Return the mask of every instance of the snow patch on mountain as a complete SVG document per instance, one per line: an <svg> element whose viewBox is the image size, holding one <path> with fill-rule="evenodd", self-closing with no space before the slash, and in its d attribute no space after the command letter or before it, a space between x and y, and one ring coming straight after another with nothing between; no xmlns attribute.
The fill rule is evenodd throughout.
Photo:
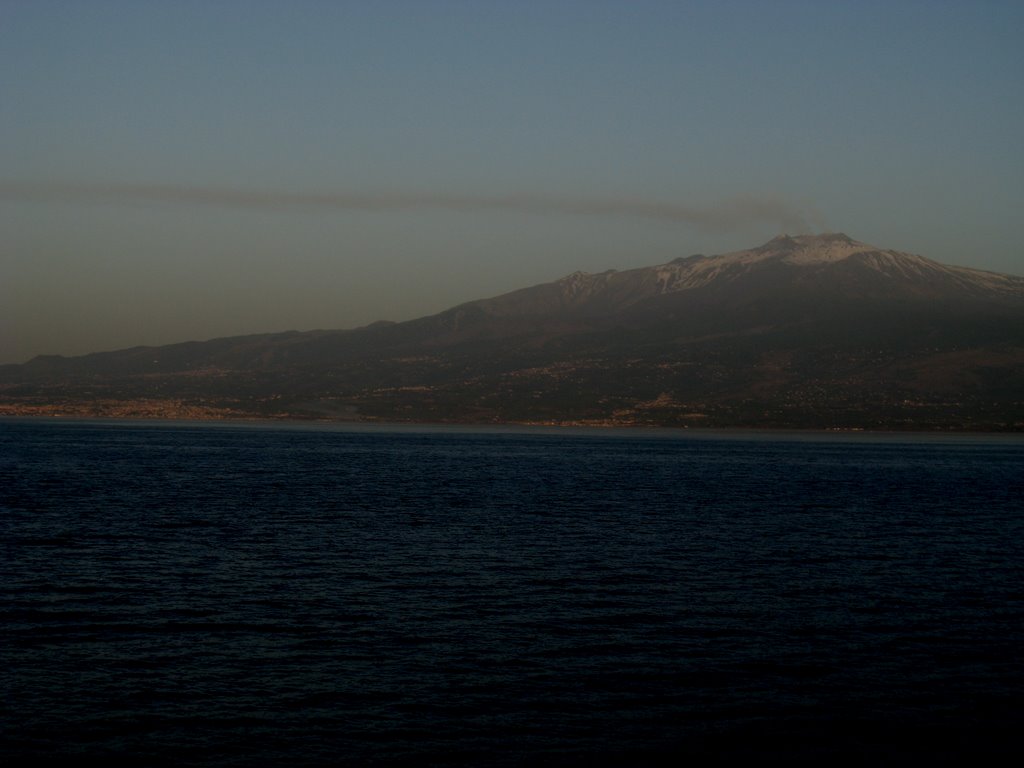
<svg viewBox="0 0 1024 768"><path fill-rule="evenodd" d="M577 271L555 282L558 298L562 306L579 306L600 295L621 308L653 296L683 292L715 284L721 286L744 279L758 280L761 269L775 265L794 270L844 268L846 272L836 277L840 286L853 274L861 275L860 281L871 274L880 291L887 294L897 286L909 296L965 296L1001 295L1005 297L1024 297L1024 278L940 264L918 255L879 248L853 239L841 233L818 235L781 235L758 247L715 256L696 255L677 259L663 265L594 274Z"/></svg>
<svg viewBox="0 0 1024 768"><path fill-rule="evenodd" d="M698 287L721 278L735 279L761 264L776 262L795 267L811 267L837 264L849 260L888 279L900 279L931 286L939 281L954 283L971 292L1024 293L1024 278L961 267L947 266L915 254L882 249L853 239L842 233L819 235L779 236L759 247L716 256L683 258L655 268L659 285L664 293Z"/></svg>

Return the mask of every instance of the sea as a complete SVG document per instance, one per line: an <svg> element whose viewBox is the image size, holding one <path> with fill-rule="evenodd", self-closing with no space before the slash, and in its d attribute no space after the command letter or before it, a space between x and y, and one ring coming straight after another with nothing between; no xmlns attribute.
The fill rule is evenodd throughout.
<svg viewBox="0 0 1024 768"><path fill-rule="evenodd" d="M0 422L0 759L7 765L97 758L114 765L617 766L734 763L1019 764L1024 736L1024 435L819 433L10 419Z"/></svg>

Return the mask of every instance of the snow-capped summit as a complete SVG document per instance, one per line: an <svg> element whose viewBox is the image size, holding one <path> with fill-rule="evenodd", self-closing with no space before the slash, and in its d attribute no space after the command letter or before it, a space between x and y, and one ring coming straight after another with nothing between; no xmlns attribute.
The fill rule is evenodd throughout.
<svg viewBox="0 0 1024 768"><path fill-rule="evenodd" d="M474 303L489 314L532 313L590 307L621 310L662 295L680 294L680 299L706 300L712 293L727 303L797 298L804 296L832 296L853 299L939 299L951 301L984 297L996 300L1024 300L1024 278L961 267L944 265L919 255L878 248L840 233L780 235L757 247L719 255L682 257L661 265L595 274L576 272L557 281Z"/></svg>

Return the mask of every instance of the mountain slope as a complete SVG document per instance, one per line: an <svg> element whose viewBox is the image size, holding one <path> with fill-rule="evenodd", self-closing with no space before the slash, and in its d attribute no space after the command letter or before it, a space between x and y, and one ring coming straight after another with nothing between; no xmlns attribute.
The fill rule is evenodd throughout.
<svg viewBox="0 0 1024 768"><path fill-rule="evenodd" d="M875 248L840 234L776 238L756 248L718 256L691 256L653 267L590 274L578 272L553 282L458 306L435 315L403 323L380 323L360 329L240 337L66 358L38 358L24 365L0 367L0 402L7 412L132 413L131 404L145 402L158 415L246 414L440 421L526 421L692 425L1016 429L1024 423L1024 278L943 265L919 256Z"/></svg>

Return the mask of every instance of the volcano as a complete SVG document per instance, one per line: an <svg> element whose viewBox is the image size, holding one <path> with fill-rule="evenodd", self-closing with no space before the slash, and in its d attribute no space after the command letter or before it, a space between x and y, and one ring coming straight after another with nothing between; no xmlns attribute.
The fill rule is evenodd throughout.
<svg viewBox="0 0 1024 768"><path fill-rule="evenodd" d="M47 356L0 368L0 413L197 417L246 416L416 422L585 424L696 427L1021 430L1024 426L1024 278L941 264L918 255L876 248L839 233L777 237L758 247L717 256L693 255L652 267L596 273L576 272L557 281L459 305L438 314L402 323L381 322L354 330L293 332L130 349L71 358Z"/></svg>

